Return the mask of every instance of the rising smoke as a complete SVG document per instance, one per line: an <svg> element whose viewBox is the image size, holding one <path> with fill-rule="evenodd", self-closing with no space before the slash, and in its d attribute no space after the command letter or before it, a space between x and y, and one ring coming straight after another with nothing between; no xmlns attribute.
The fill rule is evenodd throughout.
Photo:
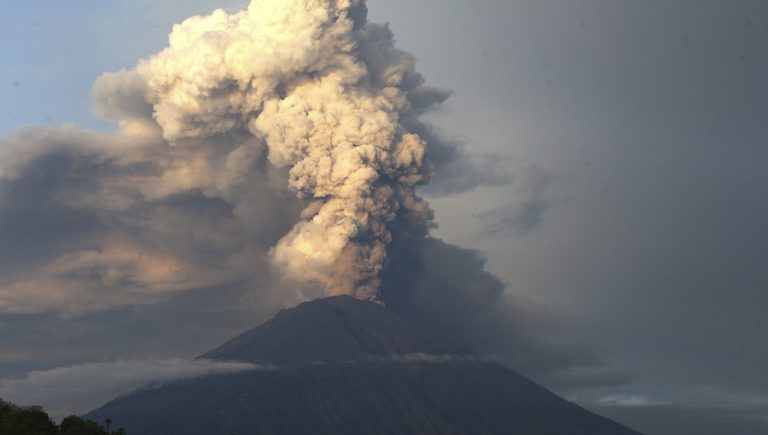
<svg viewBox="0 0 768 435"><path fill-rule="evenodd" d="M141 90L166 140L175 147L193 147L214 137L246 131L255 139L233 148L219 151L216 157L238 166L255 154L253 147L266 146L269 162L277 168L289 168L289 186L305 204L300 221L269 251L271 262L286 279L320 287L328 294L349 294L363 299L376 297L396 215L409 215L409 220L426 221L432 217L427 204L416 196L415 187L428 181L430 170L426 162L427 145L400 122L412 118L445 98L446 92L425 86L422 78L414 69L414 57L394 47L392 35L385 26L366 23L366 5L360 0L317 1L301 0L288 2L253 1L246 11L230 14L220 9L208 16L191 18L174 27L168 48L140 63L135 70L101 77L95 88L113 90L108 102L128 93L122 84ZM218 186L230 173L207 171L208 162L199 160L200 171L207 173ZM121 116L125 111L111 110Z"/></svg>
<svg viewBox="0 0 768 435"><path fill-rule="evenodd" d="M450 96L448 91L428 86L415 68L415 57L395 47L393 34L387 26L368 22L363 0L298 0L274 2L254 0L245 11L231 13L221 10L188 19L172 28L167 49L139 62L134 69L104 74L95 82L92 93L95 113L119 123L114 133L95 133L68 126L49 129L29 127L0 140L0 246L0 310L13 313L63 312L72 315L124 305L147 304L186 290L244 284L269 294L273 304L287 305L326 294L349 294L359 298L378 298L396 305L408 300L424 300L415 281L426 254L439 258L453 248L428 241L433 212L415 192L435 174L445 193L460 192L478 185L510 182L507 171L463 152L459 144L444 141L418 118ZM473 300L492 305L499 297L504 287L482 270L483 264L467 252L467 276L478 280L467 288ZM450 301L450 287L439 291ZM405 284L397 276L414 277Z"/></svg>

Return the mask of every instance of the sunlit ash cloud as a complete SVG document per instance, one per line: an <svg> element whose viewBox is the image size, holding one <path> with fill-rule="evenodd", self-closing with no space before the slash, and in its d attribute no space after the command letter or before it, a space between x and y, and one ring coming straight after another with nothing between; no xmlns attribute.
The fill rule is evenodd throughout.
<svg viewBox="0 0 768 435"><path fill-rule="evenodd" d="M383 272L393 257L392 240L420 240L427 236L434 214L416 192L416 188L427 183L436 171L453 192L479 185L505 183L503 172L462 151L460 145L443 141L418 117L450 96L448 91L428 86L415 68L415 57L395 47L393 35L387 26L366 22L367 8L362 0L298 0L285 2L255 1L244 11L232 13L220 10L175 24L166 49L139 62L134 69L104 74L96 80L92 92L95 113L118 122L118 130L101 134L67 126L50 129L28 127L0 140L0 225L4 231L0 256L10 257L0 281L0 310L15 313L58 311L75 315L120 305L152 303L179 291L251 281L261 288L279 289L284 304L328 294L349 294L359 298L379 298ZM11 250L23 243L26 256L13 256Z"/></svg>
<svg viewBox="0 0 768 435"><path fill-rule="evenodd" d="M393 47L392 35L385 27L366 24L366 8L362 1L309 1L275 2L255 1L244 11L232 14L219 10L206 17L193 17L174 27L168 48L140 63L135 70L102 76L96 84L97 92L124 92L123 82L132 84L152 107L154 116L170 146L189 147L216 136L240 133L256 139L220 150L183 175L191 178L203 171L218 185L265 148L269 162L277 168L288 168L288 185L305 204L300 220L269 252L270 261L287 279L321 287L328 294L350 294L362 298L375 298L393 231L403 231L393 223L398 215L422 223L431 218L429 207L415 195L415 187L428 181L427 144L401 123L445 98L446 92L425 86L414 68L414 57ZM224 171L210 171L212 158L224 160Z"/></svg>

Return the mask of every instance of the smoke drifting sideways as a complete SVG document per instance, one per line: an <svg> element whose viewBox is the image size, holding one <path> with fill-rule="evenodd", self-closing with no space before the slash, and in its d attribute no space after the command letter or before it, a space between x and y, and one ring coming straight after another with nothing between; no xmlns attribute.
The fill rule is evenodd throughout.
<svg viewBox="0 0 768 435"><path fill-rule="evenodd" d="M257 303L283 307L323 295L340 294L376 299L437 326L481 337L488 328L509 327L503 284L487 272L479 255L430 237L434 213L415 192L435 175L435 194L453 194L484 185L509 184L514 178L490 159L482 159L439 137L419 116L444 102L451 92L427 85L415 68L415 57L395 47L393 34L386 25L367 22L367 9L363 0L296 0L275 2L254 0L246 10L232 14L219 9L207 16L192 17L172 28L167 49L139 62L135 69L103 74L92 89L95 114L115 121L119 128L109 133L90 132L68 124L57 128L26 127L0 140L0 312L13 314L58 313L69 317L119 307L158 303L188 291L238 285L247 286Z"/></svg>

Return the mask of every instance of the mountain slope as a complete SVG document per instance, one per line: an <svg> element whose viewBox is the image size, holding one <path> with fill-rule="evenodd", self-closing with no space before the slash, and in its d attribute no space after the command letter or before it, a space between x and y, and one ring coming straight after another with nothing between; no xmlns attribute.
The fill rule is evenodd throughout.
<svg viewBox="0 0 768 435"><path fill-rule="evenodd" d="M94 419L110 418L132 433L147 435L160 434L431 434L518 434L535 435L574 434L628 435L637 433L568 402L501 365L481 357L427 331L380 305L347 297L334 297L309 302L282 312L266 323L246 332L201 357L259 363L263 368L236 374L210 376L146 388L117 399L85 416Z"/></svg>
<svg viewBox="0 0 768 435"><path fill-rule="evenodd" d="M339 362L362 359L381 358L420 353L439 355L468 355L472 353L453 344L447 340L421 328L413 322L396 314L376 303L358 300L347 296L338 296L311 301L291 309L283 310L271 320L236 337L221 346L206 353L201 358L220 360L229 360L280 365L303 364L320 361L327 362Z"/></svg>

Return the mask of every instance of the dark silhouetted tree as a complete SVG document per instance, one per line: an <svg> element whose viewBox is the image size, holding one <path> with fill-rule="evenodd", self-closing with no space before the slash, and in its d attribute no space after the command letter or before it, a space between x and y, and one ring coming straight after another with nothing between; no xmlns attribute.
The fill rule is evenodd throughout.
<svg viewBox="0 0 768 435"><path fill-rule="evenodd" d="M58 427L43 409L37 406L25 407L16 405L0 398L0 435L126 435L126 431L122 427L110 432L109 429L112 423L110 419L105 419L106 428L91 420L84 420L77 416L73 415L64 418Z"/></svg>
<svg viewBox="0 0 768 435"><path fill-rule="evenodd" d="M58 434L58 428L43 409L37 406L26 407L22 407L0 399L0 434L27 435L54 435Z"/></svg>

